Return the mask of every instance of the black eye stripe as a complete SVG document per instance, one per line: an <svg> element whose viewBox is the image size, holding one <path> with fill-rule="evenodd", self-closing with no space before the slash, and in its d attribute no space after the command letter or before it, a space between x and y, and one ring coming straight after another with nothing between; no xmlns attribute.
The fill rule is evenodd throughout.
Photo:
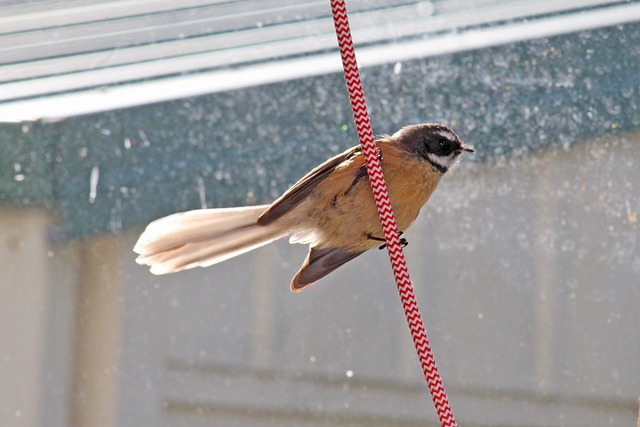
<svg viewBox="0 0 640 427"><path fill-rule="evenodd" d="M453 143L449 140L443 138L439 138L441 139L438 139L438 145L441 150L443 154L447 154L444 152L448 152L451 151L453 147Z"/></svg>

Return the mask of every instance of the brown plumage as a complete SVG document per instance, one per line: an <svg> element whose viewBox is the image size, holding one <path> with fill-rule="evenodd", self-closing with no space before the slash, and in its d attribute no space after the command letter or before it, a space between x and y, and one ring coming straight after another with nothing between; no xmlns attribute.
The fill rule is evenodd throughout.
<svg viewBox="0 0 640 427"><path fill-rule="evenodd" d="M150 265L152 273L163 274L200 266L209 266L251 250L286 236L291 236L290 242L310 244L310 248L307 258L291 283L291 290L299 291L369 249L380 246L383 235L360 147L356 146L328 160L310 172L270 205L237 208L196 210L172 215L152 222L140 237L134 249L139 255L136 261L140 264ZM399 230L405 231L412 223L437 186L442 175L451 167L462 152L473 152L472 148L462 142L452 130L443 125L427 124L405 127L391 136L386 136L376 142L380 152L382 166Z"/></svg>

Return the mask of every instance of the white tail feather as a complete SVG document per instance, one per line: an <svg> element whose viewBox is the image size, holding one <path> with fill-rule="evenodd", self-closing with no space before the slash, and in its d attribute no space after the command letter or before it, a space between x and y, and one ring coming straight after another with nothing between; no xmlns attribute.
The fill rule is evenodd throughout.
<svg viewBox="0 0 640 427"><path fill-rule="evenodd" d="M151 272L155 274L165 274L199 266L209 266L257 248L285 236L288 232L276 223L265 226L257 225L257 218L268 206L264 205L253 207L197 210L175 214L157 220L148 225L133 249L140 256L136 259L137 263L151 266Z"/></svg>

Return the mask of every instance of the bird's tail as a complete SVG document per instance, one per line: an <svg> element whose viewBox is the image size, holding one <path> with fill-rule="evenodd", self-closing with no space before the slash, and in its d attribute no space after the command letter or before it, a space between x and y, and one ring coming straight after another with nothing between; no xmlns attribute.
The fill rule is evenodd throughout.
<svg viewBox="0 0 640 427"><path fill-rule="evenodd" d="M257 218L269 205L236 208L212 209L195 210L171 215L157 220L150 223L140 237L134 248L134 252L139 253L136 263L151 266L150 271L155 274L165 274L200 266L204 267L212 265L257 248L285 236L288 232L276 223L265 225L257 225Z"/></svg>

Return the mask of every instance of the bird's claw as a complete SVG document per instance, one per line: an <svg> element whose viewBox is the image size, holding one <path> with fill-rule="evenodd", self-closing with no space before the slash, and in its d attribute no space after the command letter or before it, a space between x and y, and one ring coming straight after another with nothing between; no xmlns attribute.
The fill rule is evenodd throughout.
<svg viewBox="0 0 640 427"><path fill-rule="evenodd" d="M402 237L401 239L400 237L399 243L402 248L405 248L409 243L406 238ZM384 239L378 238L368 234L368 238L373 240L384 241ZM387 246L386 242L378 247L379 250L384 250ZM403 232L399 232L399 236L402 236Z"/></svg>

